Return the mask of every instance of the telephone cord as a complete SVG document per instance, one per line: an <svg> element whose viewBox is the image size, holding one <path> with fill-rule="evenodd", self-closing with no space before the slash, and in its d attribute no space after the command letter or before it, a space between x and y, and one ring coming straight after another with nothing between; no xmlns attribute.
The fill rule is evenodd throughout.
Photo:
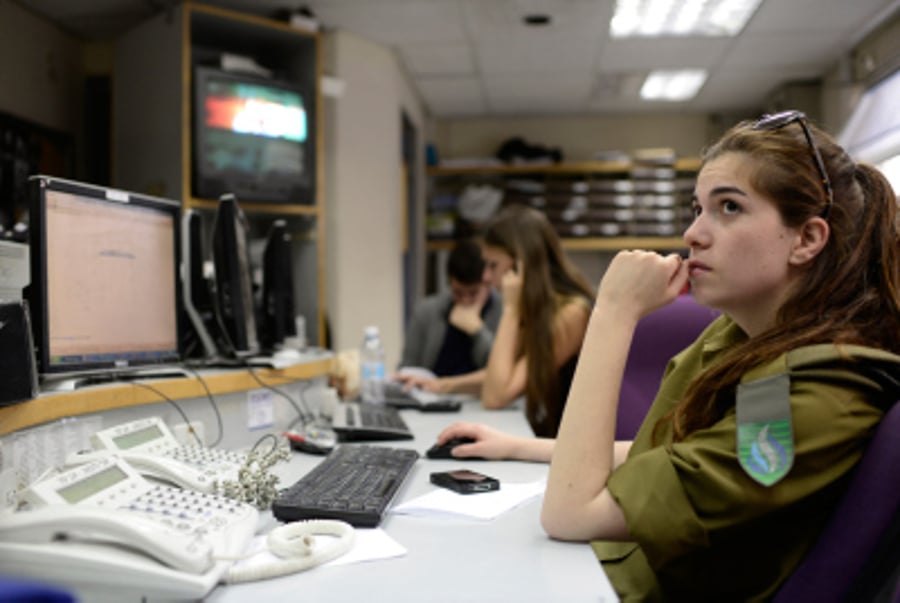
<svg viewBox="0 0 900 603"><path fill-rule="evenodd" d="M266 542L269 552L281 558L267 564L242 567L232 566L223 578L226 583L236 583L268 579L306 570L337 558L349 551L355 539L354 528L346 522L334 520L309 520L290 523L273 529L268 533ZM316 536L333 537L333 542L319 548L319 541Z"/></svg>

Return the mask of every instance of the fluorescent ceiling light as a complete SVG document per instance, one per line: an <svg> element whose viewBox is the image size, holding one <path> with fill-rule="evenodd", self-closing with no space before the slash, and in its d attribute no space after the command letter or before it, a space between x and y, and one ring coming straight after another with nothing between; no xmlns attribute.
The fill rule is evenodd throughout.
<svg viewBox="0 0 900 603"><path fill-rule="evenodd" d="M762 0L616 0L615 12L610 24L610 33L613 38L634 37L689 36L734 36L740 31L759 6Z"/></svg>
<svg viewBox="0 0 900 603"><path fill-rule="evenodd" d="M706 70L676 70L672 71L661 70L651 72L647 77L641 88L640 95L643 100L681 101L686 100L695 96L706 80L707 74Z"/></svg>

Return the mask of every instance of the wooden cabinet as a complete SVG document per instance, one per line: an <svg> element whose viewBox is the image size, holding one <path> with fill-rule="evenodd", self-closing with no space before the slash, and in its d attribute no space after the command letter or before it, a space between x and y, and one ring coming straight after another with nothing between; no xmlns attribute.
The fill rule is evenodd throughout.
<svg viewBox="0 0 900 603"><path fill-rule="evenodd" d="M449 249L454 237L470 229L477 233L478 224L466 219L466 213L479 213L479 203L492 204L522 203L537 208L546 213L562 238L565 249L608 251L637 247L649 249L677 249L684 246L681 235L691 219L690 199L699 162L695 159L680 159L670 163L609 162L583 162L542 166L516 165L465 167L433 167L429 169L429 187L428 247L432 250Z"/></svg>
<svg viewBox="0 0 900 603"><path fill-rule="evenodd" d="M295 244L295 256L297 312L305 316L309 342L324 344L325 326L324 232L323 182L322 103L319 85L321 73L320 34L301 30L281 22L187 1L127 32L116 41L114 56L113 101L113 182L115 186L181 200L183 207L197 209L211 217L216 207L216 200L195 197L192 185L192 128L193 76L196 65L216 63L224 53L245 57L270 70L278 79L314 90L309 131L314 155L314 198L282 203L262 203L238 199L250 223L251 240L263 237L274 218L286 219Z"/></svg>

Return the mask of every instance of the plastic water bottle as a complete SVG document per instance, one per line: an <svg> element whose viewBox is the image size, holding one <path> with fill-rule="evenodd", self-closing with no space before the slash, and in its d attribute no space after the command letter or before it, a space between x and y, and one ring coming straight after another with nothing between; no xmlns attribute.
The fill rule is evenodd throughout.
<svg viewBox="0 0 900 603"><path fill-rule="evenodd" d="M369 325L365 330L365 335L360 351L360 396L363 402L370 402L380 403L384 401L383 386L385 378L385 354L378 327Z"/></svg>

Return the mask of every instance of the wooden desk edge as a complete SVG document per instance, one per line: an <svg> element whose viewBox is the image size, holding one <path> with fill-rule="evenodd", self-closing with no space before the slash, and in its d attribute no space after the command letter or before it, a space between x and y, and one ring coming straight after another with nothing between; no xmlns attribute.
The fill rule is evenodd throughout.
<svg viewBox="0 0 900 603"><path fill-rule="evenodd" d="M166 400L151 389L126 382L93 387L75 391L47 394L22 403L0 408L0 436L58 419L125 407L162 402ZM332 371L333 357L298 364L282 369L255 368L255 373L264 383L274 386L328 375ZM246 370L238 370L203 376L203 380L213 395L256 389L264 387ZM153 380L146 383L166 396L174 400L202 397L207 395L202 383L195 376L182 378Z"/></svg>

